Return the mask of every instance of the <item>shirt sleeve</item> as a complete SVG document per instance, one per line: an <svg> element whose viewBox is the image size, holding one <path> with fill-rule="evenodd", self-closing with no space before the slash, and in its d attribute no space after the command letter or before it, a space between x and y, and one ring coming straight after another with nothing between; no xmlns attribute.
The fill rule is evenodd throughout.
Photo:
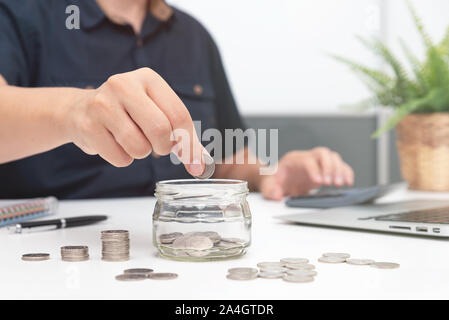
<svg viewBox="0 0 449 320"><path fill-rule="evenodd" d="M28 25L21 22L13 7L17 1L0 1L0 74L5 78L9 85L24 86L30 86L31 74L31 70L29 60L27 57L31 57L32 55L24 40L25 35L22 28ZM34 40L28 39L28 45ZM31 18L33 14L31 13Z"/></svg>
<svg viewBox="0 0 449 320"><path fill-rule="evenodd" d="M215 100L217 128L221 133L223 138L225 135L225 129L240 129L245 130L246 128L243 120L239 112L233 95L230 87L218 48L213 39L209 36L210 57L211 65L212 79L215 95ZM225 150L223 148L223 157L231 156L225 154ZM238 151L234 147L234 154ZM245 147L247 144L245 140ZM235 142L233 146L236 146Z"/></svg>

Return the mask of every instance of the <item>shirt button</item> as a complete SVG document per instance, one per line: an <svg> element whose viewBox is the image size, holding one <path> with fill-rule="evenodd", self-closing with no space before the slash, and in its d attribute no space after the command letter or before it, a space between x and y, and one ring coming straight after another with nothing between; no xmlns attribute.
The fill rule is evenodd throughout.
<svg viewBox="0 0 449 320"><path fill-rule="evenodd" d="M137 47L139 47L139 48L143 46L143 41L140 37L138 40L137 38Z"/></svg>
<svg viewBox="0 0 449 320"><path fill-rule="evenodd" d="M202 86L198 84L196 84L195 86L194 84L193 90L195 94L199 96L203 94L203 90L204 91Z"/></svg>

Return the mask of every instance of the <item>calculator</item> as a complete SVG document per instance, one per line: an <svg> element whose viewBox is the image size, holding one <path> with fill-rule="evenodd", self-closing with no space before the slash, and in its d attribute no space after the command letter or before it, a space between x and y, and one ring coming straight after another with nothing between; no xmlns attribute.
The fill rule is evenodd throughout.
<svg viewBox="0 0 449 320"><path fill-rule="evenodd" d="M399 183L395 184L370 186L370 187L355 188L323 189L319 190L314 194L303 196L291 197L286 200L286 205L290 207L307 208L322 208L320 209L348 206L371 202L383 196L396 190L403 189L406 187L406 183Z"/></svg>

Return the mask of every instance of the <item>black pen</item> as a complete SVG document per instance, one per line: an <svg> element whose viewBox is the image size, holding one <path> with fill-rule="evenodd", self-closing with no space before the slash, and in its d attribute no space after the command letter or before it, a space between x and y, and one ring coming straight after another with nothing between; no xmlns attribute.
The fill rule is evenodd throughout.
<svg viewBox="0 0 449 320"><path fill-rule="evenodd" d="M108 219L106 215L94 215L92 216L84 216L63 218L57 219L36 221L26 222L20 223L15 225L15 233L22 233L23 229L27 229L35 231L38 227L40 231L54 230L64 228L75 227L89 225Z"/></svg>

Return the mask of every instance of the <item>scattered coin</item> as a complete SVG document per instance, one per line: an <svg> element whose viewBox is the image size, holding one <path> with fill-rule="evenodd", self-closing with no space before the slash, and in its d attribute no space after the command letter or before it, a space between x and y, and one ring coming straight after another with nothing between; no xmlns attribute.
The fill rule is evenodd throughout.
<svg viewBox="0 0 449 320"><path fill-rule="evenodd" d="M396 263L384 262L375 262L370 265L371 267L381 269L395 269L400 267L400 265Z"/></svg>
<svg viewBox="0 0 449 320"><path fill-rule="evenodd" d="M23 254L22 256L22 260L27 261L40 261L49 260L50 258L50 254L46 253L31 253L27 254Z"/></svg>
<svg viewBox="0 0 449 320"><path fill-rule="evenodd" d="M344 263L346 260L346 258L337 257L323 256L318 259L319 262L328 263L335 263L333 264L340 263Z"/></svg>
<svg viewBox="0 0 449 320"><path fill-rule="evenodd" d="M148 275L148 274L153 272L153 269L143 268L131 268L133 269L128 269L124 270L123 274L143 274Z"/></svg>
<svg viewBox="0 0 449 320"><path fill-rule="evenodd" d="M278 262L261 262L257 264L257 267L262 268L278 267L279 268L284 267L284 263Z"/></svg>
<svg viewBox="0 0 449 320"><path fill-rule="evenodd" d="M300 270L311 270L315 269L315 266L311 264L288 264L285 266L289 269Z"/></svg>
<svg viewBox="0 0 449 320"><path fill-rule="evenodd" d="M89 259L89 254L88 247L86 246L64 246L60 248L61 256L61 260L69 262L74 262L85 261Z"/></svg>
<svg viewBox="0 0 449 320"><path fill-rule="evenodd" d="M370 265L374 263L375 263L375 261L370 259L347 259L346 262L347 264L356 265Z"/></svg>
<svg viewBox="0 0 449 320"><path fill-rule="evenodd" d="M316 276L317 274L317 272L313 270L298 270L293 269L291 270L287 270L286 273L287 275L296 276L304 276L302 277Z"/></svg>
<svg viewBox="0 0 449 320"><path fill-rule="evenodd" d="M115 277L117 279L115 280L124 281L140 281L148 279L147 275L145 274L135 274L129 273L127 274L122 274Z"/></svg>
<svg viewBox="0 0 449 320"><path fill-rule="evenodd" d="M244 267L235 267L237 268L232 268L228 269L228 273L233 274L257 274L258 272L258 270L254 268Z"/></svg>
<svg viewBox="0 0 449 320"><path fill-rule="evenodd" d="M182 236L183 236L183 234L179 232L173 232L175 233L161 234L159 237L160 242L163 244L169 244L173 243L173 241Z"/></svg>
<svg viewBox="0 0 449 320"><path fill-rule="evenodd" d="M301 276L289 275L285 275L282 279L287 282L303 283L315 281L313 280L315 279L311 276Z"/></svg>
<svg viewBox="0 0 449 320"><path fill-rule="evenodd" d="M260 272L258 275L258 277L268 279L279 279L283 277L284 275L284 273L282 272Z"/></svg>
<svg viewBox="0 0 449 320"><path fill-rule="evenodd" d="M325 253L324 252L323 257L333 257L337 258L346 259L350 258L350 254L344 253Z"/></svg>
<svg viewBox="0 0 449 320"><path fill-rule="evenodd" d="M129 260L129 251L130 247L129 232L126 230L107 230L101 232L102 248L102 260L107 261L125 261Z"/></svg>
<svg viewBox="0 0 449 320"><path fill-rule="evenodd" d="M305 258L284 258L280 259L280 262L286 264L305 264L309 263L309 260Z"/></svg>
<svg viewBox="0 0 449 320"><path fill-rule="evenodd" d="M148 278L154 280L168 280L175 279L179 276L175 273L156 273L152 272L147 275Z"/></svg>
<svg viewBox="0 0 449 320"><path fill-rule="evenodd" d="M252 280L257 278L258 277L257 273L248 273L244 274L236 273L229 273L227 276L228 279L233 280Z"/></svg>

